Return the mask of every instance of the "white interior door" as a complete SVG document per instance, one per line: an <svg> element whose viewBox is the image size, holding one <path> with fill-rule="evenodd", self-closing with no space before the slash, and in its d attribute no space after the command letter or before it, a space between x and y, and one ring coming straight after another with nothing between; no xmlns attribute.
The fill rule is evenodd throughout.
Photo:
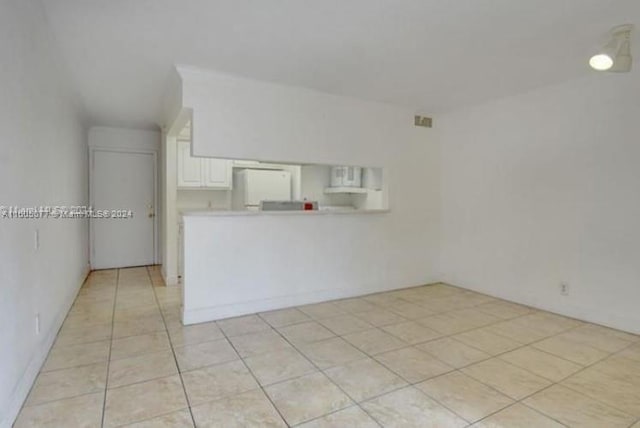
<svg viewBox="0 0 640 428"><path fill-rule="evenodd" d="M123 219L91 219L92 231L91 266L95 269L149 265L155 263L155 205L155 155L151 153L141 153L94 150L92 154L92 207L97 210L131 210L134 217Z"/></svg>

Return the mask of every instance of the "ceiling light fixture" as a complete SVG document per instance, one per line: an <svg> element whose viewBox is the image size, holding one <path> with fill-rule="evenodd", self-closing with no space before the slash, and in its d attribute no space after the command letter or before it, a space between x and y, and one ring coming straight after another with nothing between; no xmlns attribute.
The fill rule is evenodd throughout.
<svg viewBox="0 0 640 428"><path fill-rule="evenodd" d="M595 70L599 71L622 72L630 72L632 65L632 59L630 49L630 39L633 28L631 24L616 26L610 32L610 40L601 51L592 56L589 61L589 65Z"/></svg>

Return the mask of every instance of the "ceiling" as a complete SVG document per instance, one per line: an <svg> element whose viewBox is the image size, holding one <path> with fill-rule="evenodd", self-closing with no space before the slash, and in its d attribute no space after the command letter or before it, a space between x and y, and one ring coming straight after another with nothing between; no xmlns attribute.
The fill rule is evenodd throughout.
<svg viewBox="0 0 640 428"><path fill-rule="evenodd" d="M118 126L153 127L160 122L160 105L173 64L183 64L329 92L401 105L422 113L435 114L592 73L586 65L589 54L600 45L610 26L633 22L640 30L640 0L248 0L42 0L56 40L84 102L92 124Z"/></svg>

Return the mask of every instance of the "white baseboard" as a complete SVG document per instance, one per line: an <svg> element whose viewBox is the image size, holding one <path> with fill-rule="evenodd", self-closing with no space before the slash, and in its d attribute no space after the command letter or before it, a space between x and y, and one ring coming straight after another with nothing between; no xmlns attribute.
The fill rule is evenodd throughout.
<svg viewBox="0 0 640 428"><path fill-rule="evenodd" d="M344 289L331 289L292 295L281 296L270 298L204 308L197 308L186 310L183 309L183 324L187 325L217 320L261 312L282 309L290 307L323 302L332 300L364 296L370 294L412 287L407 285L395 287L382 286L374 287L364 287ZM433 279L429 279L416 286L438 282Z"/></svg>
<svg viewBox="0 0 640 428"><path fill-rule="evenodd" d="M589 306L577 303L563 301L563 298L547 299L531 294L525 294L522 300L529 303L522 303L533 307L580 320L636 334L640 334L640 316L621 315L614 313L615 308L608 308Z"/></svg>
<svg viewBox="0 0 640 428"><path fill-rule="evenodd" d="M636 334L640 334L640 313L634 316L617 314L612 312L616 308L597 307L590 305L586 305L568 300L563 296L546 296L525 292L507 293L474 284L469 284L458 281L445 280L446 283L466 289L474 291L515 303L524 305L583 321L592 323Z"/></svg>
<svg viewBox="0 0 640 428"><path fill-rule="evenodd" d="M160 270L163 280L166 286L177 286L179 282L177 275L169 275L165 272L164 265Z"/></svg>
<svg viewBox="0 0 640 428"><path fill-rule="evenodd" d="M81 276L80 282L66 297L64 305L59 312L45 338L33 355L26 369L16 387L12 395L12 399L6 411L4 420L0 421L0 428L10 428L17 417L41 368L45 361L59 331L82 285L85 281L90 271L88 264Z"/></svg>

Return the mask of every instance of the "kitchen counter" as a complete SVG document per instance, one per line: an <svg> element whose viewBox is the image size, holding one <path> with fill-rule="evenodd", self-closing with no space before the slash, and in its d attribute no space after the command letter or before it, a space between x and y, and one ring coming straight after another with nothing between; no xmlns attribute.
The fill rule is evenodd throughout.
<svg viewBox="0 0 640 428"><path fill-rule="evenodd" d="M250 216L283 216L300 215L348 215L389 213L390 209L375 209L373 210L324 210L304 211L300 210L292 211L225 211L203 210L194 210L190 211L186 210L180 213L182 216L189 217L206 217L211 216L215 217Z"/></svg>
<svg viewBox="0 0 640 428"><path fill-rule="evenodd" d="M390 285L420 284L423 279L404 270L406 255L395 252L388 244L397 238L387 235L388 224L393 221L393 213L388 210L334 210L309 211L185 211L183 215L183 242L182 249L184 257L183 321L186 325L336 299L350 297L388 289Z"/></svg>

